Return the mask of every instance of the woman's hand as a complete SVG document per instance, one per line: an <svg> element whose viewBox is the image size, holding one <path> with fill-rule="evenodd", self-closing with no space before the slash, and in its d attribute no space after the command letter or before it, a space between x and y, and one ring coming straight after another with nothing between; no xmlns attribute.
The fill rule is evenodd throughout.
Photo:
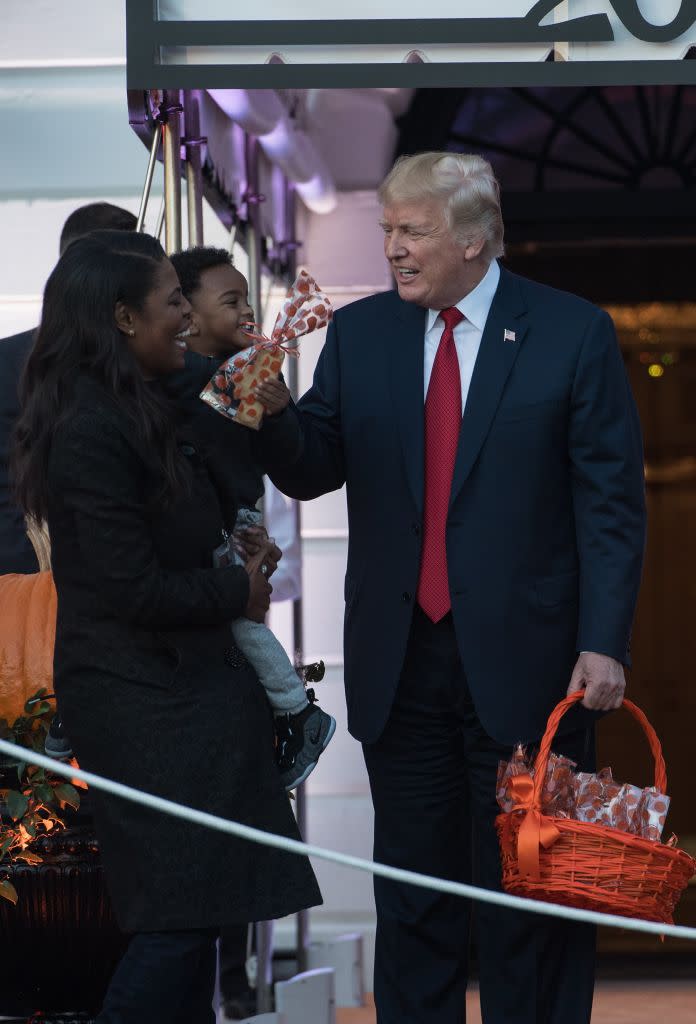
<svg viewBox="0 0 696 1024"><path fill-rule="evenodd" d="M250 585L248 602L244 614L246 618L258 623L263 623L270 604L270 596L272 592L272 588L266 576L258 570L250 574Z"/></svg>
<svg viewBox="0 0 696 1024"><path fill-rule="evenodd" d="M247 560L245 567L250 576L258 571L266 577L270 577L276 569L279 558L282 557L282 553L273 540L267 538L259 547L255 554Z"/></svg>
<svg viewBox="0 0 696 1024"><path fill-rule="evenodd" d="M286 384L278 378L265 381L256 388L255 395L264 407L266 415L274 416L280 413L288 406L291 396L290 392Z"/></svg>
<svg viewBox="0 0 696 1024"><path fill-rule="evenodd" d="M262 623L269 608L272 589L268 579L277 564L277 560L272 559L272 553L275 546L271 540L267 538L260 543L255 554L247 560L245 568L249 576L250 587L248 604L244 615L253 621Z"/></svg>
<svg viewBox="0 0 696 1024"><path fill-rule="evenodd" d="M245 562L249 571L249 562L253 559L255 565L259 566L265 563L266 567L266 575L270 577L277 568L277 564L282 557L282 552L272 539L268 535L264 527L249 527L235 532L233 539L235 550Z"/></svg>

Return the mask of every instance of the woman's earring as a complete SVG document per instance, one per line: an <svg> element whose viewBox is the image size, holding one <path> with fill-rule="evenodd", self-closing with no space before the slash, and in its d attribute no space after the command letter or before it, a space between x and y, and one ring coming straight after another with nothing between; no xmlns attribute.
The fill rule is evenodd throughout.
<svg viewBox="0 0 696 1024"><path fill-rule="evenodd" d="M134 329L130 329L128 332L128 334L130 337L134 337L135 333Z"/></svg>

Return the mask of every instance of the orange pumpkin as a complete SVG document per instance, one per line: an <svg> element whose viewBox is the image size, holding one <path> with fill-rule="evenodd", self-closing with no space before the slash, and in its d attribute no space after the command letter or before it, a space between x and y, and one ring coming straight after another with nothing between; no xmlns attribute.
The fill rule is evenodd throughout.
<svg viewBox="0 0 696 1024"><path fill-rule="evenodd" d="M43 571L32 575L8 574L0 577L0 717L12 722L23 713L25 701L41 687L53 690L53 657L55 637L57 598L51 571Z"/></svg>
<svg viewBox="0 0 696 1024"><path fill-rule="evenodd" d="M0 717L11 723L23 713L26 700L42 687L53 690L53 658L55 639L57 597L50 567L50 542L46 527L27 517L27 534L37 554L40 571L35 574L8 574L0 577Z"/></svg>

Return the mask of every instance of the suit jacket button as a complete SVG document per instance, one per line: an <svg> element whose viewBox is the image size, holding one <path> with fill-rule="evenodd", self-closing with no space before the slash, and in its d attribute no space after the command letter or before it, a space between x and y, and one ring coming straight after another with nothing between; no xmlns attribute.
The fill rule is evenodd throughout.
<svg viewBox="0 0 696 1024"><path fill-rule="evenodd" d="M409 592L405 591L402 594L402 601L405 603L409 603L411 600L411 595Z"/></svg>
<svg viewBox="0 0 696 1024"><path fill-rule="evenodd" d="M419 536L421 531L420 527L418 524L414 523L411 528L413 533L415 536Z"/></svg>

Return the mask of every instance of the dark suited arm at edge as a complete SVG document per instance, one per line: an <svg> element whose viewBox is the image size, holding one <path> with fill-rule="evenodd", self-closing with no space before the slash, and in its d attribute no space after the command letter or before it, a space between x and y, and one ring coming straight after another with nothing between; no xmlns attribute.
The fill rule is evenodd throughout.
<svg viewBox="0 0 696 1024"><path fill-rule="evenodd" d="M288 496L302 500L308 500L342 487L345 482L345 467L341 434L340 357L338 341L338 312L329 327L326 341L317 363L312 386L295 407L293 403L278 416L264 418L256 443L259 460L275 485Z"/></svg>
<svg viewBox="0 0 696 1024"><path fill-rule="evenodd" d="M143 463L118 428L95 416L84 414L76 417L57 440L51 457L50 486L71 517L87 571L98 584L100 595L105 605L117 619L151 629L224 623L242 615L248 601L249 583L244 567L206 568L175 571L162 569L155 553L142 490Z"/></svg>
<svg viewBox="0 0 696 1024"><path fill-rule="evenodd" d="M639 589L645 542L646 514L643 454L639 419L611 319L606 313L598 312L589 326L580 352L573 386L569 430L569 455L572 465L572 490L580 568L580 602L577 650L605 654L630 667L630 634Z"/></svg>

